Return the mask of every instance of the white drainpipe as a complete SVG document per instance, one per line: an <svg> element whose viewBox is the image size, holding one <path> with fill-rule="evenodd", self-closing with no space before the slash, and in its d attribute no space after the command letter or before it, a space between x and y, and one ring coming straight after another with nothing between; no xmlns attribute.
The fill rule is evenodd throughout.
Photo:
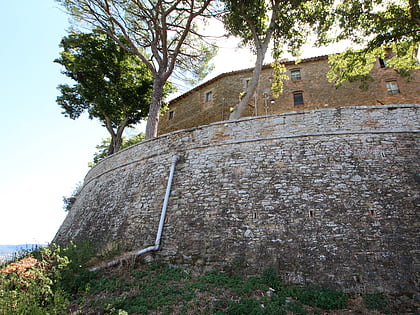
<svg viewBox="0 0 420 315"><path fill-rule="evenodd" d="M154 246L150 246L146 248L136 252L135 252L129 256L138 256L151 251L157 251L160 247L160 243L163 230L164 223L166 216L166 212L172 185L173 177L175 169L176 164L180 157L176 155L172 157L172 162L170 170L164 201L161 213L159 225ZM107 263L107 264L89 269L91 271L96 271L108 267L118 264L122 259L117 259Z"/></svg>
<svg viewBox="0 0 420 315"><path fill-rule="evenodd" d="M147 252L154 250L158 250L160 246L161 237L162 235L164 222L166 217L166 212L170 194L171 190L171 187L176 164L179 159L179 156L173 156L172 158L172 162L171 166L170 173L168 180L166 192L162 209L160 219L158 230L155 242L155 245L136 252L136 255L140 255Z"/></svg>

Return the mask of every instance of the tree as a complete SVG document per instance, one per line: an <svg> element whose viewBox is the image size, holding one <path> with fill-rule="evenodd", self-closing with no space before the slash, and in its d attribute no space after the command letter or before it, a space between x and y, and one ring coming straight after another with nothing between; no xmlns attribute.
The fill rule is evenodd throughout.
<svg viewBox="0 0 420 315"><path fill-rule="evenodd" d="M151 99L153 80L150 72L138 58L120 47L108 36L102 32L96 30L91 33L72 33L62 39L60 46L62 50L59 58L54 61L65 67L64 74L77 82L72 87L66 84L57 86L61 93L57 98L57 102L63 110L63 114L72 119L78 118L83 112L87 111L90 119L96 118L100 120L109 132L112 140L108 148L108 155L116 152L121 149L123 131L127 127L134 125L147 116L148 112L148 105Z"/></svg>
<svg viewBox="0 0 420 315"><path fill-rule="evenodd" d="M256 91L264 60L267 51L272 40L274 41L273 57L278 60L282 54L287 50L296 54L299 48L304 42L306 37L309 32L309 25L315 26L321 20L325 19L328 14L327 6L330 6L332 1L326 0L311 1L301 0L292 1L286 0L251 0L247 1L235 0L224 0L225 8L225 13L223 17L225 27L230 35L238 36L242 39L242 43L251 47L256 56L256 60L251 81L247 88L246 93L239 103L234 109L230 115L230 119L239 119L247 107L250 99ZM282 81L285 77L284 73L285 69L278 61L274 65L274 71L276 80L275 85L277 92L280 92L282 88Z"/></svg>
<svg viewBox="0 0 420 315"><path fill-rule="evenodd" d="M369 73L373 66L374 61L378 58L385 60L388 66L398 71L402 76L409 77L414 69L419 69L420 67L416 56L420 42L420 6L418 0L366 0L360 1L352 0L350 1L343 1L337 5L334 11L334 18L328 21L329 27L337 29L337 36L329 37L325 34L320 34L320 43L322 44L344 40L350 40L362 48L358 50L350 49L339 55L331 56L330 61L331 70L329 74L329 79L339 85L345 81L362 81L362 86L366 87L370 79Z"/></svg>
<svg viewBox="0 0 420 315"><path fill-rule="evenodd" d="M129 0L125 1L115 0L57 0L77 19L102 29L122 47L131 53L139 57L152 73L153 77L153 90L146 128L146 139L157 136L157 128L165 83L175 71L190 73L194 76L204 77L209 69L209 62L215 53L215 48L207 43L202 35L198 31L196 20L208 14L208 10L211 0L186 0L182 1L152 0L145 1Z"/></svg>
<svg viewBox="0 0 420 315"><path fill-rule="evenodd" d="M111 138L102 139L102 140L100 144L96 146L97 152L94 153L93 162L89 162L89 167L92 167L99 163L102 160L108 156L107 151L108 148L112 140ZM121 149L123 149L142 141L146 138L145 137L144 133L140 133L137 135L135 135L128 138L124 137L122 139Z"/></svg>

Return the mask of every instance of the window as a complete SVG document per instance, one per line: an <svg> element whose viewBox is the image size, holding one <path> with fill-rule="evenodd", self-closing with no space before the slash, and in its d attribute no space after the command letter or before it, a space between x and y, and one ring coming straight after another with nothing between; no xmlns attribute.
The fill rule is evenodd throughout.
<svg viewBox="0 0 420 315"><path fill-rule="evenodd" d="M245 79L244 81L244 85L245 91L248 89L251 79L247 78L249 79Z"/></svg>
<svg viewBox="0 0 420 315"><path fill-rule="evenodd" d="M205 97L205 102L211 102L212 100L212 91L208 91L210 92L206 92Z"/></svg>
<svg viewBox="0 0 420 315"><path fill-rule="evenodd" d="M300 69L292 69L291 72L291 80L293 81L297 81L301 80L301 74Z"/></svg>
<svg viewBox="0 0 420 315"><path fill-rule="evenodd" d="M295 106L300 105L304 105L303 94L303 92L295 92L294 94L293 92L293 96L294 104Z"/></svg>
<svg viewBox="0 0 420 315"><path fill-rule="evenodd" d="M388 49L386 49L386 52L384 58L377 58L379 59L379 63L381 68L387 68L388 66L387 64L388 60L392 58L392 50Z"/></svg>
<svg viewBox="0 0 420 315"><path fill-rule="evenodd" d="M379 58L379 63L381 68L386 68L387 66L387 64L386 59Z"/></svg>
<svg viewBox="0 0 420 315"><path fill-rule="evenodd" d="M174 116L174 111L170 111L168 114L168 120L172 120Z"/></svg>
<svg viewBox="0 0 420 315"><path fill-rule="evenodd" d="M396 81L388 81L390 82L386 82L386 86L388 93L388 94L392 95L400 93L398 86Z"/></svg>

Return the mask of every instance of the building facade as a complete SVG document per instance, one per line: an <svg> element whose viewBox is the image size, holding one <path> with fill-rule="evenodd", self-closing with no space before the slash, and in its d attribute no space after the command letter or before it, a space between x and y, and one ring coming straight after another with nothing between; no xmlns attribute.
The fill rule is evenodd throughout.
<svg viewBox="0 0 420 315"><path fill-rule="evenodd" d="M402 78L396 70L387 67L382 59L377 60L370 74L374 80L370 82L367 90L360 89L360 82L347 82L338 88L327 79L326 75L329 70L328 56L320 56L302 60L298 65L293 61L284 61L289 79L284 82L283 92L278 98L274 98L271 88L273 71L270 65L264 66L256 93L248 105L248 110L243 116L257 116L270 115L302 110L351 106L399 104L420 104L420 71L415 71L411 79ZM186 129L219 121L228 120L231 109L238 103L241 96L245 92L252 75L252 68L225 73L220 75L196 87L184 94L170 101L168 110L160 119L158 131L159 135L182 129Z"/></svg>

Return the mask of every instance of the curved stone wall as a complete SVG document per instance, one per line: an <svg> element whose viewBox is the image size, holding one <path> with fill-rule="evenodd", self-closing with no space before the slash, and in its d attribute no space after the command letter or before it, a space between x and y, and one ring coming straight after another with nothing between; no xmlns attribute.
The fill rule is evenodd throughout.
<svg viewBox="0 0 420 315"><path fill-rule="evenodd" d="M179 265L186 264L202 270L239 262L249 272L259 272L269 266L274 266L285 281L295 283L319 283L340 288L349 292L418 293L419 232L418 213L420 198L419 105L349 107L299 112L229 121L172 133L130 147L102 161L88 173L80 194L56 236L53 242L92 240L100 249L119 242L128 250L139 250L154 244L172 156L181 156L176 168L161 247L154 257Z"/></svg>

